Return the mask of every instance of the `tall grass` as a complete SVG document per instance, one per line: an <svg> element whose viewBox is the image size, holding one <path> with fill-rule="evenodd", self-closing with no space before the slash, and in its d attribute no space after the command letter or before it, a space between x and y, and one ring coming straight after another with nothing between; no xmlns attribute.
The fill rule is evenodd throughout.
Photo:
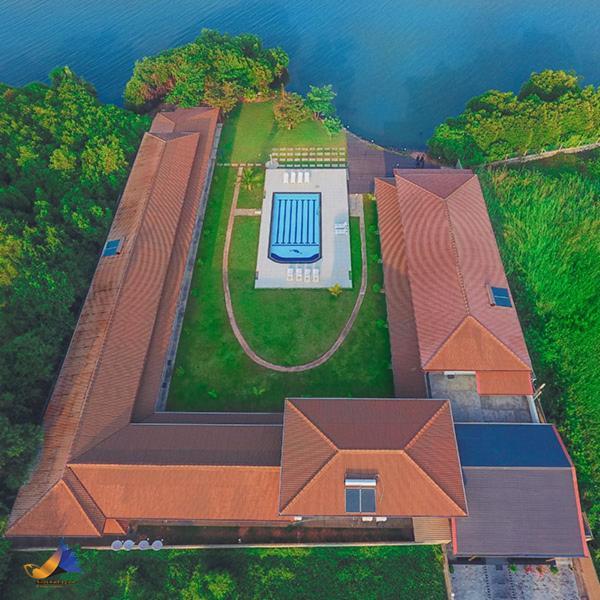
<svg viewBox="0 0 600 600"><path fill-rule="evenodd" d="M547 383L543 395L543 405L549 419L556 421L576 465L583 504L598 539L600 535L600 180L580 162L579 166L559 169L529 168L483 172L481 179L506 269L514 294L539 383ZM596 564L600 564L600 545L594 549Z"/></svg>

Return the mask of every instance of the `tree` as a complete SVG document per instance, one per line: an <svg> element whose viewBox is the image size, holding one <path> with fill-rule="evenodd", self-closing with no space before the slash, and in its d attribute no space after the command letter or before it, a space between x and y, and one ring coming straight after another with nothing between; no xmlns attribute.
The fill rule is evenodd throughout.
<svg viewBox="0 0 600 600"><path fill-rule="evenodd" d="M568 92L579 92L580 89L578 77L573 73L569 73L559 70L545 70L538 73L534 72L521 88L519 95L520 100L530 97L534 95L543 101L554 101L558 99Z"/></svg>
<svg viewBox="0 0 600 600"><path fill-rule="evenodd" d="M333 86L330 84L319 87L310 85L310 90L307 94L305 103L308 109L312 111L315 118L331 117L335 115L335 110L333 102L337 94L333 90Z"/></svg>
<svg viewBox="0 0 600 600"><path fill-rule="evenodd" d="M183 106L194 106L204 103L220 108L225 112L229 112L242 99L272 98L275 89L285 80L289 58L281 48L264 48L260 39L256 36L248 34L233 36L205 29L193 42L136 62L133 74L125 89L126 104L138 111L143 111L163 101Z"/></svg>
<svg viewBox="0 0 600 600"><path fill-rule="evenodd" d="M294 129L300 123L309 118L309 111L305 105L303 98L299 94L282 91L279 101L275 104L273 108L275 120L279 126L289 130Z"/></svg>
<svg viewBox="0 0 600 600"><path fill-rule="evenodd" d="M327 117L323 120L323 124L330 136L332 136L338 133L342 130L343 126L341 120L337 117Z"/></svg>
<svg viewBox="0 0 600 600"><path fill-rule="evenodd" d="M241 185L248 190L252 190L261 180L261 174L259 170L255 168L251 168L245 167L242 173Z"/></svg>

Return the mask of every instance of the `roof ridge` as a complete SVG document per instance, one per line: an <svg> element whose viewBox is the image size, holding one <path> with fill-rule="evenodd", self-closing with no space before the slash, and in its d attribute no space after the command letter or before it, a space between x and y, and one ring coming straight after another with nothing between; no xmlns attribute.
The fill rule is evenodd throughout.
<svg viewBox="0 0 600 600"><path fill-rule="evenodd" d="M449 406L449 400L443 400L441 405L422 426L405 446L404 449L409 450L420 438L431 426L439 417L441 411Z"/></svg>
<svg viewBox="0 0 600 600"><path fill-rule="evenodd" d="M448 204L445 200L444 203L444 213L448 223L452 253L453 253L457 276L466 311L468 315L472 313L471 312L463 276L460 266L459 254L458 251L453 224L450 215ZM462 184L458 189L461 189Z"/></svg>
<svg viewBox="0 0 600 600"><path fill-rule="evenodd" d="M404 454L417 468L438 490L442 492L445 497L460 511L466 514L466 510L457 503L433 478L422 466L405 451ZM465 498L466 501L466 495Z"/></svg>
<svg viewBox="0 0 600 600"><path fill-rule="evenodd" d="M338 451L340 450L336 444L306 415L294 404L292 400L290 400L289 403L300 416L304 418L304 419L327 443L331 445L334 450Z"/></svg>
<svg viewBox="0 0 600 600"><path fill-rule="evenodd" d="M405 181L417 187L439 199L442 201L444 201L455 193L459 190L469 181L475 176L475 172L471 172L471 177L468 178L447 196L445 197L439 196L439 195L416 182L406 178L402 174L394 175L394 180L396 176L401 178ZM445 171L442 169L429 169L429 171L441 172ZM453 171L457 171L457 169L450 169ZM400 170L394 169L395 172ZM419 170L419 174L423 173ZM399 169L402 170L407 170L405 169Z"/></svg>
<svg viewBox="0 0 600 600"><path fill-rule="evenodd" d="M488 328L476 317L473 315L467 315L470 317L482 328L488 333L500 344L521 363L527 369L525 370L531 371L531 367L524 362L510 347L501 340ZM521 371L513 370L516 372L520 372Z"/></svg>
<svg viewBox="0 0 600 600"><path fill-rule="evenodd" d="M100 536L102 533L94 523L93 521L78 499L74 491L71 487L65 480L66 479L62 479L55 485L63 484L67 490L71 495L73 499L93 528L97 531ZM106 515L101 511L100 512L106 519Z"/></svg>
<svg viewBox="0 0 600 600"><path fill-rule="evenodd" d="M326 468L331 466L335 459L339 456L339 452L336 452L329 457L323 464L315 473L304 486L300 488L297 493L292 496L288 502L279 510L280 514L285 510L289 510L291 505L297 500L299 496L315 483L315 482L323 473Z"/></svg>
<svg viewBox="0 0 600 600"><path fill-rule="evenodd" d="M197 469L222 469L227 468L250 469L266 469L281 470L280 465L239 465L197 464L170 464L138 463L110 463L106 462L98 463L81 463L73 462L71 469L88 468L112 468L116 467L121 468L174 468Z"/></svg>
<svg viewBox="0 0 600 600"><path fill-rule="evenodd" d="M286 503L280 506L279 511L280 513L289 507L292 502L309 486L324 468L339 453L339 448L294 404L292 400L288 400L287 403L294 411L298 415L303 418L306 423L329 445L332 452L314 473L290 498ZM283 479L280 476L280 485L279 498L281 502L281 487ZM284 449L283 438L282 440L282 454ZM283 467L283 460L280 468L281 470ZM284 436L285 434L285 426L284 429Z"/></svg>
<svg viewBox="0 0 600 600"><path fill-rule="evenodd" d="M438 355L451 338L456 334L459 329L465 322L468 317L472 315L468 314L459 321L455 327L446 337L433 354L429 358L423 366L424 370L427 365L433 361Z"/></svg>
<svg viewBox="0 0 600 600"><path fill-rule="evenodd" d="M100 351L98 357L93 366L93 371L86 387L85 394L83 399L75 433L69 445L68 457L70 457L74 447L75 441L79 436L84 412L89 399L89 394L97 375L98 368L106 349L106 339L113 321L118 301L123 289L123 283L126 279L126 276L131 266L133 250L125 255L126 260L126 264L122 270L117 287L114 302L112 307L104 329L104 340ZM133 242L130 241L128 245L133 249L136 241L150 201L156 186L158 169L156 169L152 176L152 183L144 199L144 205L136 221L135 227L133 227ZM161 164L167 144L167 142L153 136L152 137L160 142L162 146L158 165ZM127 188L127 183L123 193L124 194ZM117 212L121 206L120 201ZM91 292L93 282L89 289ZM96 443L100 443L104 438Z"/></svg>

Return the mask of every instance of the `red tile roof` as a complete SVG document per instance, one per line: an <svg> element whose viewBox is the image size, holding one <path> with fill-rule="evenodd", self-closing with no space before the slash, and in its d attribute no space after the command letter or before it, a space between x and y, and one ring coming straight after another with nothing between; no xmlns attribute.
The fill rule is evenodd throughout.
<svg viewBox="0 0 600 600"><path fill-rule="evenodd" d="M377 476L377 514L388 516L437 516L466 515L466 506L449 402L440 400L360 399L296 399L286 401L284 417L284 436L282 454L280 509L282 514L308 516L325 515L334 516L345 515L344 477L362 472Z"/></svg>
<svg viewBox="0 0 600 600"><path fill-rule="evenodd" d="M157 116L150 132L145 134L114 219L108 239L124 240L119 255L100 259L44 419L44 442L39 462L28 483L21 488L9 520L8 535L25 535L22 519L40 503L37 509L46 514L52 498L65 493L64 486L56 486L65 475L68 461L129 424L136 401L152 404L158 391L175 310L176 295L172 290L179 290L194 220L199 207L199 193L204 185L219 114L217 109L195 108ZM85 497L67 503L70 507L79 500L85 504ZM51 492L50 500L44 498Z"/></svg>
<svg viewBox="0 0 600 600"><path fill-rule="evenodd" d="M407 315L406 300L402 305L396 289L405 283L407 272L418 341L420 364L424 370L503 371L531 372L531 364L515 308L490 305L488 285L509 288L477 176L467 170L425 170L395 170L395 196L391 192L392 183L388 180L377 182L376 188L382 250L385 273L385 284L389 322L396 321L399 313ZM390 330L392 352L397 352L407 337ZM401 260L406 253L407 269L390 267Z"/></svg>

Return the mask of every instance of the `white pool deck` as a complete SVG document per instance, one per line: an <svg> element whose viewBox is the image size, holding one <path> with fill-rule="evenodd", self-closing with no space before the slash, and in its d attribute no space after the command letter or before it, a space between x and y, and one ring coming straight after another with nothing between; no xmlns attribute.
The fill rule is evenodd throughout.
<svg viewBox="0 0 600 600"><path fill-rule="evenodd" d="M350 222L347 186L347 170L339 168L331 169L303 169L267 168L266 173L261 218L255 288L328 288L336 284L344 288L352 288L350 238ZM321 258L313 263L278 263L268 258L273 196L275 192L309 192L321 194Z"/></svg>

